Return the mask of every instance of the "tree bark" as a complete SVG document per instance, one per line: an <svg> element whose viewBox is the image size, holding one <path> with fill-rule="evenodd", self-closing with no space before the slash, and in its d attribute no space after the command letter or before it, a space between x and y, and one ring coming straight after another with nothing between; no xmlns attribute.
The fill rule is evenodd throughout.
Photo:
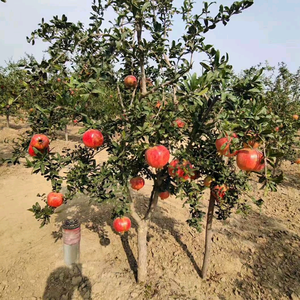
<svg viewBox="0 0 300 300"><path fill-rule="evenodd" d="M148 267L147 258L147 239L148 225L148 221L147 221L142 220L140 224L138 224L138 267L137 278L139 283L144 282L146 282L147 278L147 265Z"/></svg>
<svg viewBox="0 0 300 300"><path fill-rule="evenodd" d="M65 141L69 142L68 141L68 129L66 124L65 126Z"/></svg>
<svg viewBox="0 0 300 300"><path fill-rule="evenodd" d="M202 278L205 279L207 275L207 271L209 266L210 257L211 245L213 233L212 227L214 210L215 202L215 198L211 191L210 197L208 210L207 217L206 231L205 242L205 250L203 262L202 273Z"/></svg>
<svg viewBox="0 0 300 300"><path fill-rule="evenodd" d="M9 129L10 127L10 125L9 118L10 120L9 116L10 118L9 114L6 114L6 124Z"/></svg>

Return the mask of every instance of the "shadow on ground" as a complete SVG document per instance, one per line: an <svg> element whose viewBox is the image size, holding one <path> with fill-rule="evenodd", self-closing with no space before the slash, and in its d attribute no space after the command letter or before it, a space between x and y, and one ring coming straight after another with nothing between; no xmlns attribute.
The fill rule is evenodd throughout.
<svg viewBox="0 0 300 300"><path fill-rule="evenodd" d="M237 247L229 247L235 251L234 255L239 258L243 263L247 270L240 278L235 280L233 284L236 288L238 294L244 299L278 299L282 297L292 297L292 295L300 295L300 286L299 282L300 274L300 237L289 231L275 219L253 211L247 217L241 218L233 218L232 222L221 230L218 234L222 235L229 244L231 239L241 245L241 248ZM109 244L109 239L108 234L104 229L106 225L112 226L111 212L112 206L105 204L96 207L89 205L83 205L75 202L73 215L90 230L96 232L99 236L100 244L104 246ZM178 222L174 219L168 216L161 207L158 207L152 218L152 222L162 229L170 232L192 263L194 268L199 276L201 276L201 269L192 252L182 240L182 233L178 231ZM120 237L130 267L136 279L137 273L137 259L134 255L129 243L130 234L127 233ZM148 199L142 196L138 196L136 207L138 214L142 216L146 213ZM68 214L64 212L58 214L56 222L63 222L66 218ZM137 231L137 224L132 219L132 229ZM148 233L148 242L153 237Z"/></svg>
<svg viewBox="0 0 300 300"><path fill-rule="evenodd" d="M289 297L300 297L300 250L300 237L292 232L286 230L277 220L255 212L251 212L251 214L243 221L237 223L235 227L225 231L229 239L238 239L241 243L249 246L249 250L236 253L244 262L249 271L243 279L235 282L241 296L245 299L281 299L282 296Z"/></svg>
<svg viewBox="0 0 300 300"><path fill-rule="evenodd" d="M91 295L92 289L91 284L89 279L82 274L81 264L75 264L71 267L60 267L54 270L49 276L47 280L46 287L43 296L43 300L57 299L68 300L72 300L75 291L77 290L82 299L87 300L92 300Z"/></svg>
<svg viewBox="0 0 300 300"><path fill-rule="evenodd" d="M100 205L95 204L91 205L88 198L84 196L79 196L70 201L62 207L57 210L58 213L56 217L55 222L61 224L59 230L52 232L52 234L56 241L62 238L62 224L69 218L78 220L84 227L98 234L100 243L103 246L107 246L111 243L106 230L105 231L105 226L108 225L112 227L113 220L111 218L112 205L110 204L104 203Z"/></svg>

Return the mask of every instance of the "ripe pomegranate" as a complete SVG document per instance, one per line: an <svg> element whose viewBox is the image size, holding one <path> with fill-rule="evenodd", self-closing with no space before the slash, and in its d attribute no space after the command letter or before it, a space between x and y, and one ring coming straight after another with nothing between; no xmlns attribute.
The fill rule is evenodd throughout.
<svg viewBox="0 0 300 300"><path fill-rule="evenodd" d="M212 190L212 195L216 198L217 202L221 199L223 199L225 196L228 189L226 185L224 184L220 186L218 185L216 185Z"/></svg>
<svg viewBox="0 0 300 300"><path fill-rule="evenodd" d="M83 143L84 143L86 147L91 148L95 148L95 149L101 146L102 146L104 139L102 134L99 130L93 129L89 129L91 130L87 130L83 135Z"/></svg>
<svg viewBox="0 0 300 300"><path fill-rule="evenodd" d="M296 114L295 114L291 117L293 117L293 119L297 121L299 118L300 117Z"/></svg>
<svg viewBox="0 0 300 300"><path fill-rule="evenodd" d="M300 158L299 158L295 160L295 162L296 164L300 164Z"/></svg>
<svg viewBox="0 0 300 300"><path fill-rule="evenodd" d="M190 175L188 175L192 172L190 172L193 168L193 167L190 162L189 162L185 160L181 163L177 158L170 163L168 168L168 172L171 177L175 177L177 176L184 179L185 180L189 179Z"/></svg>
<svg viewBox="0 0 300 300"><path fill-rule="evenodd" d="M78 123L78 120L74 119L76 120L73 120L73 123L76 124Z"/></svg>
<svg viewBox="0 0 300 300"><path fill-rule="evenodd" d="M116 231L122 234L127 231L131 228L131 220L127 217L123 217L121 218L116 218L113 223L113 227L115 230Z"/></svg>
<svg viewBox="0 0 300 300"><path fill-rule="evenodd" d="M237 164L240 169L246 171L259 171L263 169L264 167L264 158L263 153L256 149L245 148L243 149L238 151L238 153L236 159Z"/></svg>
<svg viewBox="0 0 300 300"><path fill-rule="evenodd" d="M138 191L139 190L145 185L145 182L143 178L141 177L135 177L130 179L130 183L132 188Z"/></svg>
<svg viewBox="0 0 300 300"><path fill-rule="evenodd" d="M229 157L235 156L237 153L237 151L231 154L230 151L230 146L232 139L232 137L229 137L227 136L216 140L216 147L218 152L222 155ZM233 137L237 137L236 133L232 134ZM224 149L223 150L223 145L225 145Z"/></svg>
<svg viewBox="0 0 300 300"><path fill-rule="evenodd" d="M152 147L145 151L145 158L148 165L155 168L163 168L168 162L170 157L170 153L169 151L165 146L161 145L157 145L157 146Z"/></svg>
<svg viewBox="0 0 300 300"><path fill-rule="evenodd" d="M137 79L136 77L132 75L127 75L129 76L126 76L124 80L124 84L126 88L135 88L137 85Z"/></svg>
<svg viewBox="0 0 300 300"><path fill-rule="evenodd" d="M63 200L64 198L63 194L54 192L50 192L52 193L49 193L47 197L47 201L48 205L55 208L61 206L63 204Z"/></svg>
<svg viewBox="0 0 300 300"><path fill-rule="evenodd" d="M34 151L34 150L30 144L28 150L29 155L33 157L36 156L36 155Z"/></svg>
<svg viewBox="0 0 300 300"><path fill-rule="evenodd" d="M276 133L277 132L279 131L279 127L277 126L275 129Z"/></svg>
<svg viewBox="0 0 300 300"><path fill-rule="evenodd" d="M32 138L30 144L33 147L39 150L43 150L49 147L49 144L50 142L47 136L43 134L35 134Z"/></svg>
<svg viewBox="0 0 300 300"><path fill-rule="evenodd" d="M183 128L185 125L185 121L184 123L181 119L177 119L176 121L175 119L175 123L174 121L175 125L177 125L178 128Z"/></svg>
<svg viewBox="0 0 300 300"><path fill-rule="evenodd" d="M161 192L159 195L159 197L163 200L168 198L170 194L169 193L168 191L163 191L165 192Z"/></svg>
<svg viewBox="0 0 300 300"><path fill-rule="evenodd" d="M211 183L212 183L213 179L211 176L207 176L204 180L204 186L209 187L210 187Z"/></svg>
<svg viewBox="0 0 300 300"><path fill-rule="evenodd" d="M59 78L57 78L57 82L61 82L61 79Z"/></svg>
<svg viewBox="0 0 300 300"><path fill-rule="evenodd" d="M32 145L29 145L28 152L30 156L34 157L38 154L35 153L33 148ZM39 150L42 154L46 152L46 150L49 154L49 147L45 148L47 149Z"/></svg>

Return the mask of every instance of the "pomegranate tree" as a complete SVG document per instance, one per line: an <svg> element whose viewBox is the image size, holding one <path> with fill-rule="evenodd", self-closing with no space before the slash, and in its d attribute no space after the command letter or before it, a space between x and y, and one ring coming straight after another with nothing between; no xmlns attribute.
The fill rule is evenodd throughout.
<svg viewBox="0 0 300 300"><path fill-rule="evenodd" d="M63 154L52 152L44 156L34 157L27 164L52 182L53 191L59 192L64 183L68 191L64 196L66 203L80 192L100 202L111 201L115 203L113 228L120 234L130 229L131 217L137 225L138 245L138 282L147 281L147 235L152 216L160 200L172 195L184 199L190 213L188 224L196 230L201 232L204 213L200 200L205 190L209 187L210 191L206 228L205 252L202 270L202 278L207 276L211 245L213 217L216 211L218 219L227 219L235 206L242 210L247 206L239 201L239 197L247 187L249 172L237 169L233 156L242 153L243 144L252 139L246 134L251 130L264 148L259 150L263 157L257 153L255 167L250 159L251 167L246 170L257 171L263 164L265 172L260 173L263 182L270 182L267 169L272 163L266 147L270 132L279 118L267 112L265 104L262 100L264 91L261 79L261 72L241 78L235 78L227 57L205 41L205 34L220 24L227 24L232 16L251 6L253 1L236 1L230 6L220 6L216 16L211 16L209 4L205 2L199 15L193 15L193 2L185 1L182 7L175 7L172 1L136 1L137 5L133 5L127 1L109 1L94 1L90 24L87 30L66 20L54 18L50 23L43 22L40 29L33 32L29 41L33 42L36 38L52 39L53 45L48 51L57 58L55 67L60 66L64 71L66 60L59 59L68 57L68 64L79 70L70 81L72 89L76 86L84 90L83 100L100 94L108 87L115 91L115 102L108 97L107 105L113 104L119 112L118 117L114 114L104 114L101 118L88 110L81 116L84 129L83 142L76 146L75 150L65 149ZM139 190L144 183L144 178L152 182L152 190L148 198L146 212L139 210L139 197L131 189ZM175 14L181 16L186 29L179 41L168 41ZM195 55L200 53L208 55L208 62L201 62L203 75L190 75ZM37 218L46 222L54 211L49 205L42 208L36 204L31 209ZM101 24L108 6L119 15L109 29L102 30ZM97 163L94 156L105 149L109 156L105 163ZM248 166L247 158L239 156L239 164ZM64 177L57 175L66 165L69 169ZM53 57L45 63L54 68ZM145 30L150 32L150 39L144 37ZM104 82L103 89L99 91L99 82ZM153 84L147 84L147 78L152 78ZM128 74L135 74L132 79ZM253 150L245 149L247 153Z"/></svg>

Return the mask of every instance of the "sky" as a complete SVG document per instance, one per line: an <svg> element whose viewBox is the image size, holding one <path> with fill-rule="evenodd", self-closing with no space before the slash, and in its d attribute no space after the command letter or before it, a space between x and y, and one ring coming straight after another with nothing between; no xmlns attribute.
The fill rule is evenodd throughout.
<svg viewBox="0 0 300 300"><path fill-rule="evenodd" d="M285 62L290 70L295 73L300 65L300 20L299 16L300 10L300 0L254 0L254 4L241 14L233 16L227 26L220 25L206 35L206 41L211 44L223 54L228 53L230 58L229 62L233 65L236 73L267 60L271 66L275 66L280 62ZM43 53L47 45L40 40L33 46L27 43L26 36L30 36L31 32L37 28L43 17L47 23L54 15L66 14L69 20L74 22L81 21L88 26L91 1L87 0L29 0L25 1L7 0L6 4L0 1L0 66L5 66L9 60L15 61L25 56L25 53L32 54L39 60L43 57ZM180 22L176 22L172 34L172 38L177 39L184 28ZM200 13L203 1L195 0L195 11ZM218 0L216 4L230 5L234 0ZM174 0L174 4L181 4L184 0Z"/></svg>

